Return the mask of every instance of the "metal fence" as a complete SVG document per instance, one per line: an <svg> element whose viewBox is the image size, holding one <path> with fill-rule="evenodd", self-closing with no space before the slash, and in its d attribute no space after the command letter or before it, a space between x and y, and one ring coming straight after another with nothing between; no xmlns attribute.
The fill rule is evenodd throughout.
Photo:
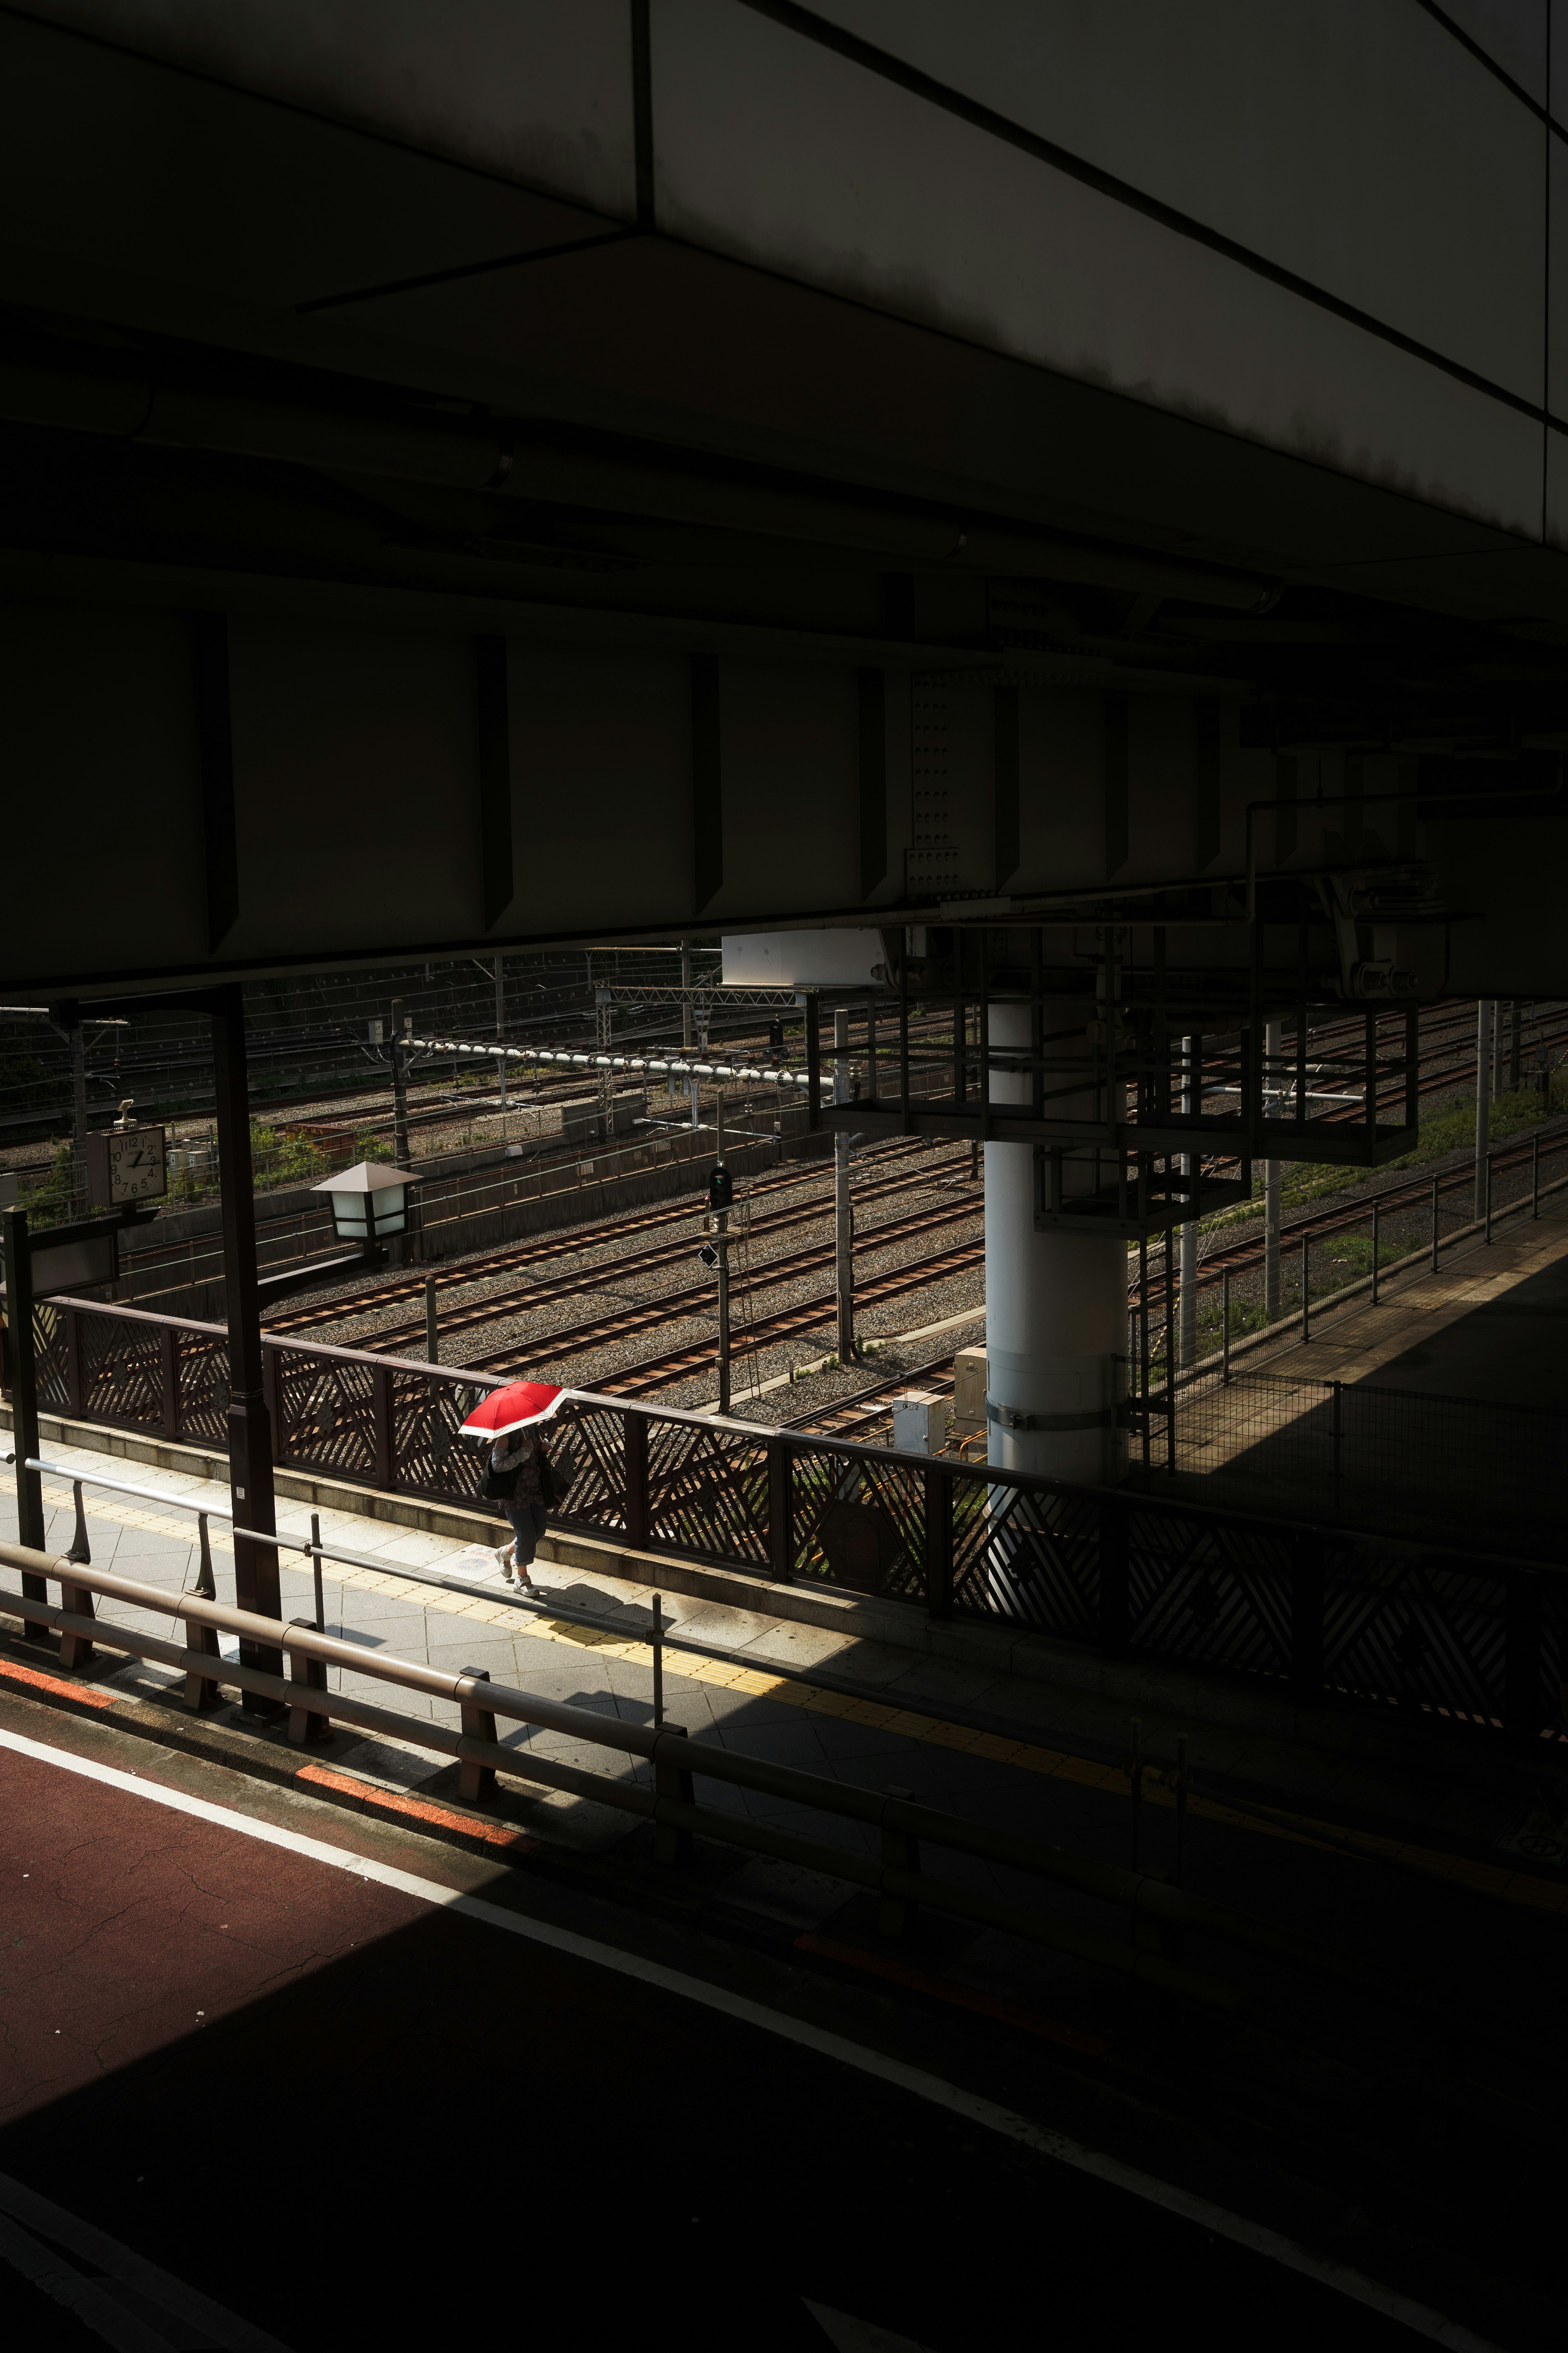
<svg viewBox="0 0 1568 2353"><path fill-rule="evenodd" d="M1172 1412L1151 1416L1150 1463L1133 1463L1131 1478L1147 1493L1176 1492L1246 1509L1291 1509L1334 1525L1467 1543L1478 1549L1563 1563L1567 1538L1562 1468L1568 1445L1568 1411L1276 1373L1215 1370L1179 1388Z"/></svg>
<svg viewBox="0 0 1568 2353"><path fill-rule="evenodd" d="M1499 1734L1531 1746L1561 1721L1568 1577L1548 1566L1332 1524L1330 1482L1321 1481L1309 1525L1202 1503L1168 1473L1149 1491L1075 1489L1035 1476L575 1392L553 1426L552 1449L563 1488L556 1525L647 1553L713 1563L764 1578L874 1595L931 1613L1026 1630L1112 1655L1163 1659L1274 1686L1305 1705L1343 1702ZM456 1434L489 1377L318 1344L268 1337L263 1355L277 1461L378 1489L479 1509L483 1455ZM55 1299L37 1308L39 1406L46 1412L222 1448L228 1396L224 1330L128 1309ZM1346 1451L1341 1410L1341 1475L1372 1487L1379 1440L1373 1428ZM1321 1400L1279 1425L1279 1444L1322 1451ZM1185 1391L1178 1410L1178 1453L1203 1428Z"/></svg>

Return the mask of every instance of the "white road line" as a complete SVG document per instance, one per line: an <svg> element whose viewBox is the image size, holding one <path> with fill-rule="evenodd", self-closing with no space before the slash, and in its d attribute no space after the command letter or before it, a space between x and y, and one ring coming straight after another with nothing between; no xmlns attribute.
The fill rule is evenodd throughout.
<svg viewBox="0 0 1568 2353"><path fill-rule="evenodd" d="M406 1894L708 2008L894 2086L1173 2214L1373 2309L1454 2353L1500 2353L1500 2348L1449 2318L1335 2260L1205 2200L1063 2136L923 2070L666 1966L172 1788L0 1728L1 1747Z"/></svg>

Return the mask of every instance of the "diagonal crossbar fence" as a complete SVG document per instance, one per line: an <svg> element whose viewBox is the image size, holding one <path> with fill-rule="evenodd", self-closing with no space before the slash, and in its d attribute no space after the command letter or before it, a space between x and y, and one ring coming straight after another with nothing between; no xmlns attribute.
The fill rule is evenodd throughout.
<svg viewBox="0 0 1568 2353"><path fill-rule="evenodd" d="M753 1580L872 1596L897 1608L989 1624L1118 1658L1154 1659L1273 1690L1296 1706L1370 1709L1403 1725L1506 1742L1532 1756L1561 1739L1568 1651L1568 1585L1557 1521L1542 1521L1542 1554L1522 1558L1495 1533L1516 1526L1517 1491L1499 1488L1496 1517L1420 1537L1354 1521L1357 1500L1374 1493L1384 1433L1363 1442L1343 1420L1336 1482L1332 1398L1308 1412L1300 1390L1226 1460L1230 1507L1194 1476L1088 1489L997 1468L587 1392L572 1392L552 1428L558 1529L609 1544L649 1564L664 1557L721 1567ZM266 1335L262 1360L277 1461L293 1470L493 1517L480 1495L484 1459L458 1431L492 1377L471 1370ZM34 1311L39 1405L44 1413L226 1451L228 1353L223 1327L58 1297ZM1289 1459L1310 1490L1310 1519L1279 1516L1274 1472L1247 1491L1248 1469ZM1193 1398L1188 1419L1198 1436L1207 1394Z"/></svg>

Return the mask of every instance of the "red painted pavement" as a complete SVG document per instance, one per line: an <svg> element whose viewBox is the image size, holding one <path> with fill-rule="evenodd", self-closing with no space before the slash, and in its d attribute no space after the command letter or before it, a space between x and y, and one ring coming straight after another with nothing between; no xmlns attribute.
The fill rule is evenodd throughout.
<svg viewBox="0 0 1568 2353"><path fill-rule="evenodd" d="M0 2013L5 2037L0 2063L0 2123L11 2120L207 2025L428 1913L416 1899L16 1753L0 1749Z"/></svg>

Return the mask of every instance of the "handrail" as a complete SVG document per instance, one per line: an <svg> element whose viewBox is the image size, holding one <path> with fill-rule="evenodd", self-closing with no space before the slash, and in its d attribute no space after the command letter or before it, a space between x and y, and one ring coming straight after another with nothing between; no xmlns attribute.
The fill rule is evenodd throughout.
<svg viewBox="0 0 1568 2353"><path fill-rule="evenodd" d="M689 1739L682 1726L637 1725L490 1682L485 1670L442 1671L363 1649L300 1621L280 1622L86 1567L34 1549L0 1541L0 1564L59 1584L62 1607L11 1595L26 1624L58 1629L63 1666L84 1665L95 1646L165 1662L186 1675L186 1706L198 1711L228 1684L288 1707L291 1745L329 1736L331 1718L458 1757L464 1799L483 1804L499 1769L651 1820L660 1831L659 1860L673 1862L692 1832L860 1883L880 1896L884 1933L898 1933L910 1908L923 1905L1006 1932L1235 2017L1252 2009L1247 1994L1182 1964L1180 1936L1186 1929L1406 2009L1447 2037L1476 2034L1474 2020L1447 2009L1418 1984L1265 1921L1172 1887L1158 1878L966 1821L891 1793L868 1790ZM1008 1867L1131 1911L1135 1942L1128 1943L932 1876L920 1866L921 1841ZM695 1802L692 1785L698 1773L878 1829L882 1849L878 1859ZM1550 2119L1513 2099L1384 2052L1368 2063L1377 2072L1471 2117L1488 2109L1513 2133L1552 2130ZM494 1735L497 1715L625 1753L652 1766L654 1787L647 1788L501 1744ZM323 1668L331 1664L459 1704L460 1732L327 1691ZM97 1618L93 1594L186 1620L205 1635L204 1647L181 1647ZM294 1666L290 1677L217 1653L216 1632L228 1631Z"/></svg>
<svg viewBox="0 0 1568 2353"><path fill-rule="evenodd" d="M54 1627L62 1636L62 1664L81 1665L96 1645L161 1662L186 1673L188 1704L202 1705L204 1689L230 1684L289 1707L289 1740L300 1746L310 1737L310 1719L339 1719L457 1756L466 1767L464 1797L475 1802L497 1768L641 1815L677 1831L694 1831L860 1882L895 1904L921 1904L995 1926L1231 2013L1247 2006L1239 1992L1139 1944L1126 1944L904 1867L913 1833L962 1852L991 1852L988 1841L1004 1837L900 1799L705 1746L700 1753L679 1727L633 1725L490 1682L481 1672L444 1672L362 1648L299 1622L289 1624L91 1569L23 1546L0 1541L0 1564L59 1584L63 1607L7 1595L27 1624ZM459 1704L463 1732L368 1705L295 1671L289 1678L207 1649L184 1648L100 1619L90 1608L94 1594L211 1630L229 1632L267 1653L330 1665ZM881 1861L693 1802L689 1786L697 1771L705 1778L752 1788L883 1830ZM1153 1880L1019 1841L1007 1857L1014 1867L1131 1907L1134 1915L1170 1921L1169 1902L1182 1897ZM653 1792L501 1744L483 1728L498 1715L629 1755L655 1767ZM1259 1948L1274 1952L1279 1933L1259 1922Z"/></svg>

